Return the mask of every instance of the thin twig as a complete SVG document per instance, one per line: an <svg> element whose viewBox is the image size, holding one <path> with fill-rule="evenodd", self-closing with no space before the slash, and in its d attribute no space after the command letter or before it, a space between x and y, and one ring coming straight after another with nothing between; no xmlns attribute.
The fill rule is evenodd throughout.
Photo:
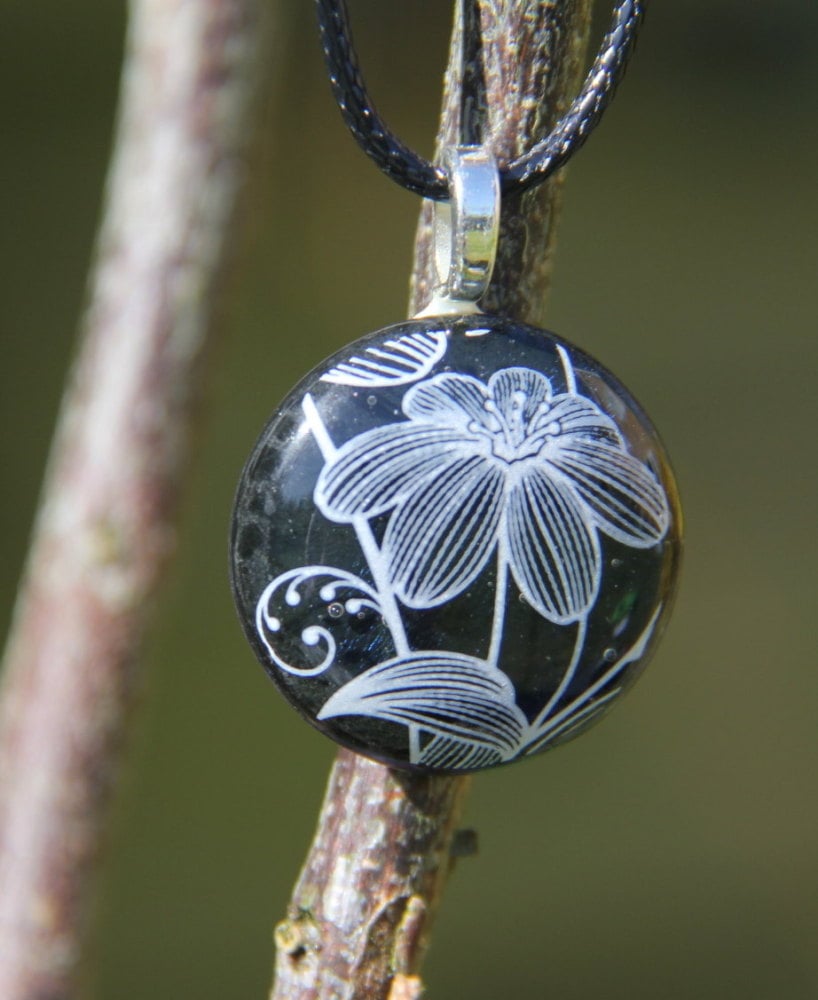
<svg viewBox="0 0 818 1000"><path fill-rule="evenodd" d="M417 976L434 914L449 870L452 840L468 785L468 779L414 776L396 772L342 750L333 768L316 835L283 922L277 928L278 959L271 1000L389 1000L420 995L422 984ZM466 135L478 127L500 161L518 154L547 129L566 106L577 85L589 27L591 0L466 0L475 4L482 23L485 87L488 110L485 122L470 122ZM562 181L559 175L538 189L504 204L500 248L492 286L483 304L487 309L536 323L541 316L550 273ZM456 24L447 73L438 151L460 139L460 31ZM411 302L413 314L428 301L432 284L430 207L425 205L418 230Z"/></svg>
<svg viewBox="0 0 818 1000"><path fill-rule="evenodd" d="M62 1000L74 994L92 881L139 665L141 643L152 600L174 545L176 510L191 447L191 432L205 346L213 329L217 281L225 263L241 181L259 34L259 0L132 0L117 138L84 335L64 403L29 561L7 651L0 720L0 990L3 1000Z"/></svg>

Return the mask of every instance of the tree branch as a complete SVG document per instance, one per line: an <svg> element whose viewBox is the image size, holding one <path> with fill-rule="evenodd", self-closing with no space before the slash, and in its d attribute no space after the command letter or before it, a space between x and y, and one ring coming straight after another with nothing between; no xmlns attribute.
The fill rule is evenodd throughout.
<svg viewBox="0 0 818 1000"><path fill-rule="evenodd" d="M313 842L284 921L276 929L278 956L271 1000L407 1000L420 996L419 968L450 864L452 842L469 779L415 776L394 771L342 750L336 760ZM483 115L484 140L501 162L523 151L552 125L575 92L587 40L591 0L465 0L476 4L482 24L486 109L467 108L467 114ZM559 175L535 190L504 203L498 259L484 308L531 322L540 320L550 275L562 180ZM438 151L460 141L460 26L456 23L446 77ZM417 235L410 312L417 312L430 298L432 279L431 207L424 205Z"/></svg>
<svg viewBox="0 0 818 1000"><path fill-rule="evenodd" d="M62 410L34 540L7 650L0 719L0 991L3 1000L63 1000L73 994L93 876L138 670L139 654L151 603L174 545L176 512L191 448L191 433L205 347L213 330L217 280L223 270L233 229L259 37L257 0L133 0L114 157L83 339Z"/></svg>

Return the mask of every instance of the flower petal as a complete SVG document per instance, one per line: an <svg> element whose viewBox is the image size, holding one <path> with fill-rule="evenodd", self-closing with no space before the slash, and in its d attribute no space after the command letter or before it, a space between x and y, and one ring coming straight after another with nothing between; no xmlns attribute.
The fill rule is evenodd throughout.
<svg viewBox="0 0 818 1000"><path fill-rule="evenodd" d="M599 527L612 538L634 547L647 548L661 540L667 530L669 522L669 508L664 490L646 466L624 451L606 444L574 438L558 440L558 447L547 456L549 462L563 474L579 496L591 510Z"/></svg>
<svg viewBox="0 0 818 1000"><path fill-rule="evenodd" d="M316 485L314 496L317 506L332 521L348 521L357 516L371 517L386 511L463 453L463 448L471 445L458 430L416 422L404 422L367 431L349 440L323 468Z"/></svg>
<svg viewBox="0 0 818 1000"><path fill-rule="evenodd" d="M550 408L540 416L532 428L533 432L549 424L555 424L554 430L558 436L573 435L583 439L602 440L615 444L621 443L621 437L613 420L608 416L588 398L572 393L564 393L553 398Z"/></svg>
<svg viewBox="0 0 818 1000"><path fill-rule="evenodd" d="M527 423L532 420L541 404L550 400L552 391L549 379L539 372L528 368L518 367L503 369L492 375L488 384L490 394L500 411L507 420L512 418L518 407L522 406L522 419Z"/></svg>
<svg viewBox="0 0 818 1000"><path fill-rule="evenodd" d="M485 403L488 397L485 385L477 379L467 375L446 373L437 375L409 389L404 397L402 405L406 415L414 419L440 425L465 429L476 420L482 422L486 419Z"/></svg>
<svg viewBox="0 0 818 1000"><path fill-rule="evenodd" d="M509 561L515 581L525 598L547 619L558 624L567 624L583 617L595 600L601 576L599 544L593 524L588 524L589 516L573 495L570 486L550 477L542 469L534 467L526 470L510 490L507 511Z"/></svg>
<svg viewBox="0 0 818 1000"><path fill-rule="evenodd" d="M416 608L434 607L454 598L469 586L485 566L493 549L502 511L503 489L503 474L497 465L475 454L453 462L416 490L392 516L386 532L383 548L398 595L406 605Z"/></svg>

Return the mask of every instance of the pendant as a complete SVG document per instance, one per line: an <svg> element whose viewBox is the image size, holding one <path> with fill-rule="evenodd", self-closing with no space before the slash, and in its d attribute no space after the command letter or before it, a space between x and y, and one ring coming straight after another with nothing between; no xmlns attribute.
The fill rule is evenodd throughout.
<svg viewBox="0 0 818 1000"><path fill-rule="evenodd" d="M308 375L282 403L257 441L241 477L233 517L231 548L232 587L243 629L255 653L284 696L309 722L341 744L392 766L458 774L519 760L571 739L599 719L640 674L661 632L672 600L680 552L680 512L672 472L654 428L627 390L594 359L549 332L463 307L486 287L493 251L480 187L492 182L479 153L458 151L451 175L463 181L442 224L452 241L452 269L460 282L454 295L451 273L430 314L380 330L344 348Z"/></svg>

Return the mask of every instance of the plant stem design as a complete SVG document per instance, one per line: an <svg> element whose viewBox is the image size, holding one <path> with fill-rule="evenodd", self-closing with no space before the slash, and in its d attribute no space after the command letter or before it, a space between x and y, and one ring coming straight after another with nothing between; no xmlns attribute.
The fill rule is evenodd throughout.
<svg viewBox="0 0 818 1000"><path fill-rule="evenodd" d="M574 646L571 659L557 688L547 703L538 715L532 724L532 729L537 729L545 723L551 711L559 702L574 677L584 646L587 629L587 618L582 618L578 623Z"/></svg>
<svg viewBox="0 0 818 1000"><path fill-rule="evenodd" d="M357 517L352 520L353 527L373 578L384 620L392 635L394 646L398 655L407 655L410 649L403 622L389 579L388 568L366 518ZM302 406L306 421L321 452L323 458L328 462L336 456L337 452L311 395L307 393L304 397Z"/></svg>
<svg viewBox="0 0 818 1000"><path fill-rule="evenodd" d="M557 345L556 348L563 370L566 383L566 392L570 394L576 394L576 378L574 368L567 351L562 345Z"/></svg>
<svg viewBox="0 0 818 1000"><path fill-rule="evenodd" d="M544 711L535 723L530 726L528 739L521 742L521 753L530 754L542 748L542 744L548 739L552 739L574 724L595 712L619 693L619 688L589 704L597 693L602 690L623 671L625 667L641 658L649 643L663 608L660 603L637 642L596 681L586 689L575 699L549 719Z"/></svg>
<svg viewBox="0 0 818 1000"><path fill-rule="evenodd" d="M497 667L503 634L503 629L505 618L509 568L503 542L498 542L497 551L497 572L495 588L495 596L491 636L489 650L486 659L491 666Z"/></svg>

